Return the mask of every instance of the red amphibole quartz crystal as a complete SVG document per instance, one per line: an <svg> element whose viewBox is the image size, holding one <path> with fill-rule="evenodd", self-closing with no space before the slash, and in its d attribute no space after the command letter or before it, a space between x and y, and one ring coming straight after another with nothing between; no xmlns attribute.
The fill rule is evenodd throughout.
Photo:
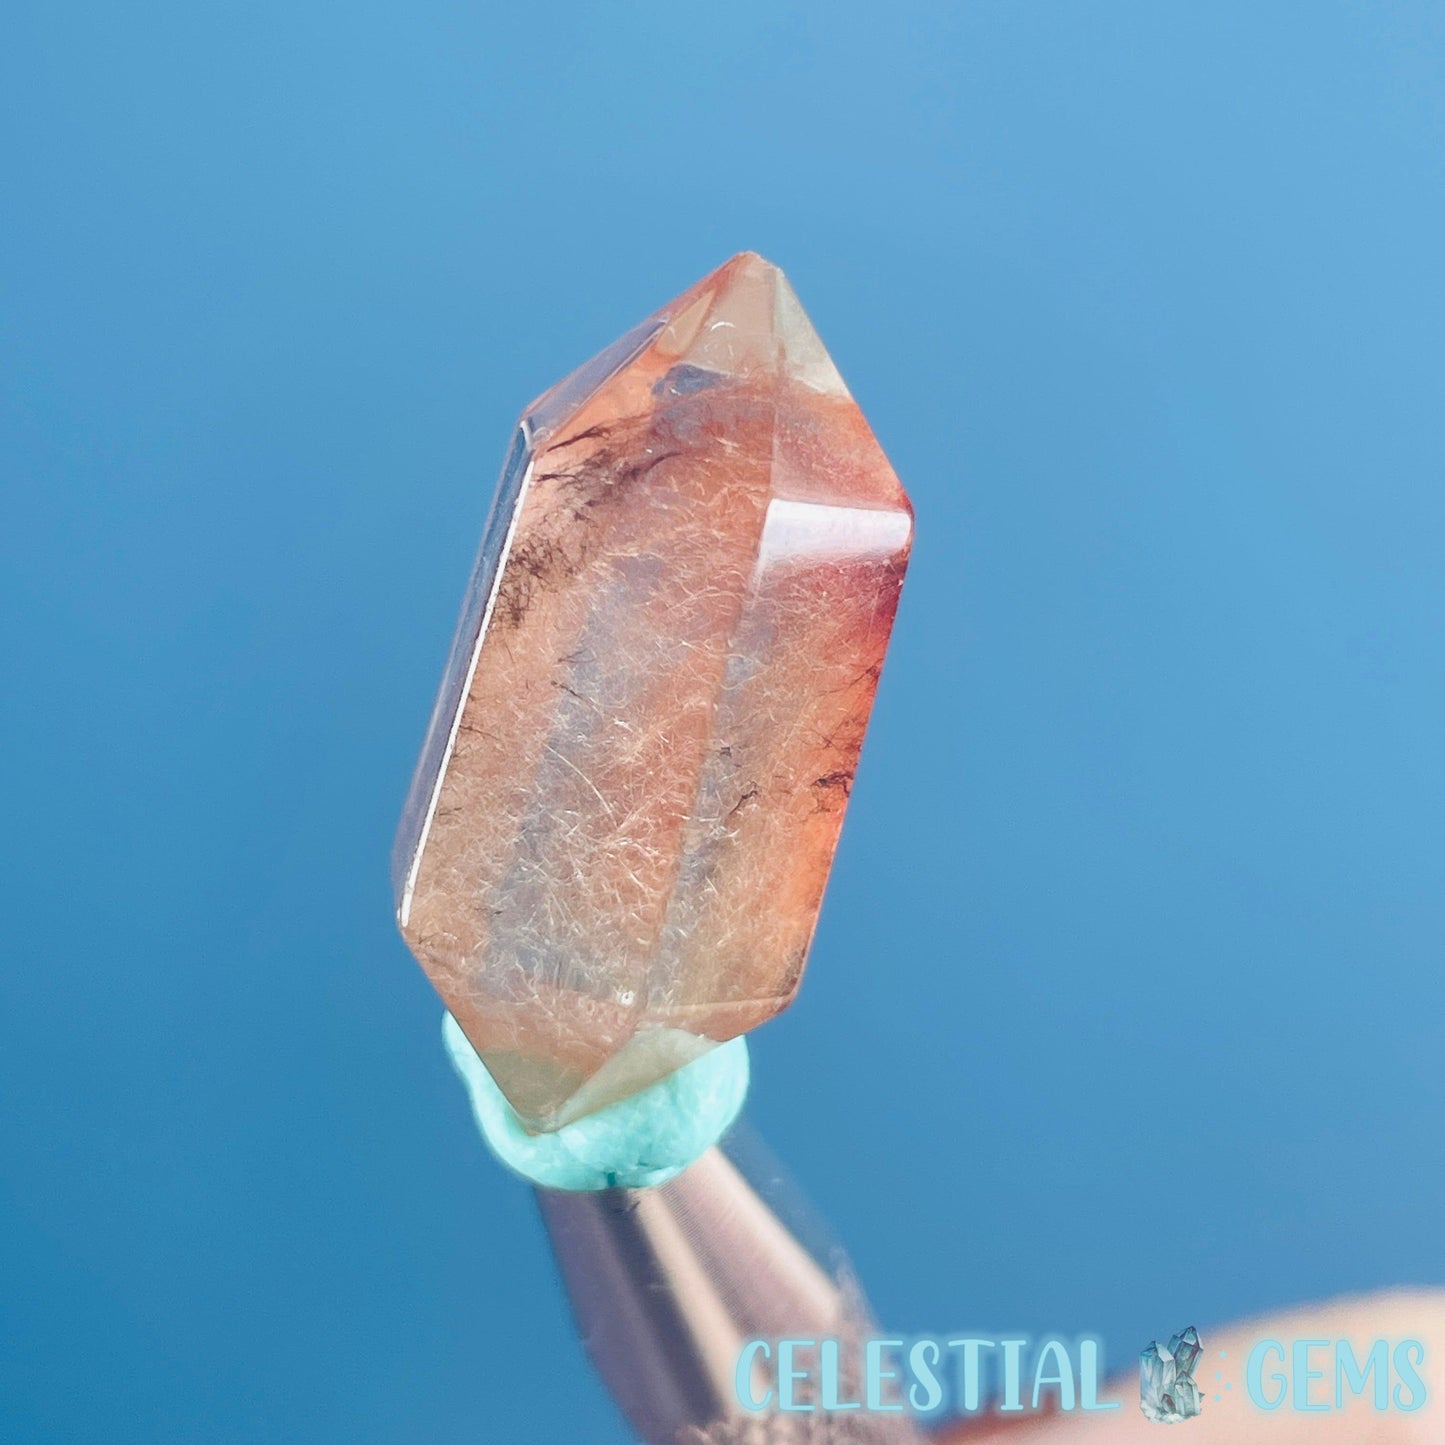
<svg viewBox="0 0 1445 1445"><path fill-rule="evenodd" d="M499 487L396 845L398 921L407 942L519 1116L533 1129L553 1129L628 1095L785 1008L799 985L861 748L909 552L913 517L904 491L781 272L754 254L735 257L534 403L524 414Z"/></svg>

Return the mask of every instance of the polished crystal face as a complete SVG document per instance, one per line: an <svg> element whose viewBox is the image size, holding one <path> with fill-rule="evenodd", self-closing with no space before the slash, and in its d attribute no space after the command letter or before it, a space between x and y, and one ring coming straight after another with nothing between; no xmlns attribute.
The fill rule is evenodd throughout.
<svg viewBox="0 0 1445 1445"><path fill-rule="evenodd" d="M523 416L499 486L398 837L394 871L399 921L406 940L505 1094L531 1128L553 1128L627 1095L785 1008L797 990L851 787L906 564L912 528L908 499L782 274L759 256L737 256L539 399Z"/></svg>

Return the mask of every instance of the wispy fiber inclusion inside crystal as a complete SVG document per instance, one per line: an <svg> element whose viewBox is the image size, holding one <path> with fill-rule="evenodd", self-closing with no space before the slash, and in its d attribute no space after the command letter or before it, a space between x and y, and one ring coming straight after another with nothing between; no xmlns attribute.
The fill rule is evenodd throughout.
<svg viewBox="0 0 1445 1445"><path fill-rule="evenodd" d="M756 256L737 257L540 400L522 420L522 448L506 469L397 844L398 915L408 942L514 1107L532 1127L553 1128L649 1084L716 1042L744 1031L786 1007L797 987L849 794L906 563L912 518L902 489L780 272Z"/></svg>

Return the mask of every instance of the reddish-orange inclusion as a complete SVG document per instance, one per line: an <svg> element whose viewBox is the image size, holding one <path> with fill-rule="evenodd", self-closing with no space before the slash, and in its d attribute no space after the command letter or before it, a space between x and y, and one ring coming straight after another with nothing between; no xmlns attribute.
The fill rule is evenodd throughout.
<svg viewBox="0 0 1445 1445"><path fill-rule="evenodd" d="M525 414L485 541L397 845L398 910L404 936L508 1098L533 1128L553 1128L644 1087L707 1047L776 1015L795 994L820 906L892 622L911 539L911 511L900 485L779 270L746 254L721 268L539 401Z"/></svg>

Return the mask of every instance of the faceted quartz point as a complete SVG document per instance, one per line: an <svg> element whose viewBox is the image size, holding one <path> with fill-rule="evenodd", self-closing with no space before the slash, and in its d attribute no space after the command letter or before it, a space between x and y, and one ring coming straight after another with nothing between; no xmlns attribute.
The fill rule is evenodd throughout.
<svg viewBox="0 0 1445 1445"><path fill-rule="evenodd" d="M780 270L753 254L737 256L544 395L524 413L502 475L397 840L394 877L400 930L459 1024L528 1128L550 1130L625 1097L785 1008L798 987L852 783L910 548L912 512L900 484Z"/></svg>
<svg viewBox="0 0 1445 1445"><path fill-rule="evenodd" d="M1192 1326L1170 1338L1167 1348L1154 1341L1141 1353L1141 1409L1147 1418L1156 1423L1178 1423L1202 1413L1203 1399L1192 1373L1203 1351L1196 1327Z"/></svg>

